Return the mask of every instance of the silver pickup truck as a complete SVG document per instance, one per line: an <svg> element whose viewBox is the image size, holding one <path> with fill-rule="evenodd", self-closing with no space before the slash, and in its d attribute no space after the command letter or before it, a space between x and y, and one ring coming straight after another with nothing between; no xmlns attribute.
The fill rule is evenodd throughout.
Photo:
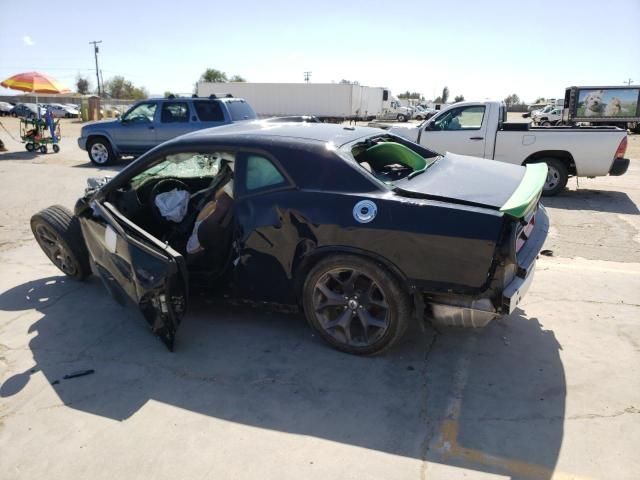
<svg viewBox="0 0 640 480"><path fill-rule="evenodd" d="M627 131L614 127L532 127L526 123L507 123L505 103L496 101L482 102L462 102L451 105L420 125L391 127L390 131L435 151L442 153L449 152L522 165L533 163L547 163L548 175L543 194L548 196L557 194L565 188L569 176L590 177L610 175L623 175L628 170L629 160L625 158L627 143Z"/></svg>

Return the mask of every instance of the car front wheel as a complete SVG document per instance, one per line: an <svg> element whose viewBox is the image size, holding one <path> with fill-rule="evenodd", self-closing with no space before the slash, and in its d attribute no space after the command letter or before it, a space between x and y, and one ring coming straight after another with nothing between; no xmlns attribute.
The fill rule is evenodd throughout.
<svg viewBox="0 0 640 480"><path fill-rule="evenodd" d="M78 218L73 215L69 210L61 206L57 205L46 208L31 217L31 229L38 244L54 265L67 275L78 280L86 278L91 272L89 257L82 234Z"/></svg>
<svg viewBox="0 0 640 480"><path fill-rule="evenodd" d="M109 165L115 161L115 155L109 141L102 137L97 137L89 140L87 146L88 155L92 163L100 166Z"/></svg>
<svg viewBox="0 0 640 480"><path fill-rule="evenodd" d="M313 268L306 278L303 289L303 302L305 314L310 324L326 342L336 349L352 354L365 355L378 354L395 344L403 335L406 330L411 313L410 299L395 277L379 264L357 256L347 255L333 255L322 260Z"/></svg>

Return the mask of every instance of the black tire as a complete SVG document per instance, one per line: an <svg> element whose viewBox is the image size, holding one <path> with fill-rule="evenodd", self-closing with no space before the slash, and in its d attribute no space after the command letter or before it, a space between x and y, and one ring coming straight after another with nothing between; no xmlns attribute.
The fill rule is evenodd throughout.
<svg viewBox="0 0 640 480"><path fill-rule="evenodd" d="M549 171L542 194L545 196L554 196L556 195L565 189L568 179L568 170L566 164L560 160L555 158L543 158L533 163L546 163L549 169Z"/></svg>
<svg viewBox="0 0 640 480"><path fill-rule="evenodd" d="M26 143L25 147L28 152L33 152L35 149L35 144L31 142L27 142L29 143Z"/></svg>
<svg viewBox="0 0 640 480"><path fill-rule="evenodd" d="M45 145L41 145L39 148L39 152L43 154L49 153L48 152L48 147Z"/></svg>
<svg viewBox="0 0 640 480"><path fill-rule="evenodd" d="M541 122L541 126L547 127L551 126L551 122L548 120L544 120L546 121Z"/></svg>
<svg viewBox="0 0 640 480"><path fill-rule="evenodd" d="M336 349L347 353L361 355L372 355L381 353L396 343L405 333L412 311L408 294L402 289L397 278L381 265L355 255L332 255L317 263L308 274L303 285L303 305L306 317L309 323L327 343Z"/></svg>
<svg viewBox="0 0 640 480"><path fill-rule="evenodd" d="M52 146L54 153L59 153L60 149L59 145L55 144Z"/></svg>
<svg viewBox="0 0 640 480"><path fill-rule="evenodd" d="M87 149L88 155L92 163L99 166L109 165L115 162L116 158L110 143L105 137L91 137L87 143Z"/></svg>
<svg viewBox="0 0 640 480"><path fill-rule="evenodd" d="M91 272L88 252L85 245L78 218L73 215L67 208L56 205L42 210L31 217L31 228L35 238L41 248L54 265L58 267L66 275L78 280L84 280Z"/></svg>
<svg viewBox="0 0 640 480"><path fill-rule="evenodd" d="M405 122L409 120L408 119L405 114L398 114L397 117L397 121L401 122Z"/></svg>

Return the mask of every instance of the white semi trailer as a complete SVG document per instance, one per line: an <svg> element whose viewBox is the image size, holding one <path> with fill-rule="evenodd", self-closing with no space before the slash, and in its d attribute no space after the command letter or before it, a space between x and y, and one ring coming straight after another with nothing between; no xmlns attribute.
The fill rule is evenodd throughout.
<svg viewBox="0 0 640 480"><path fill-rule="evenodd" d="M370 120L376 118L387 108L392 97L388 89L350 84L316 83L260 83L238 82L222 83L200 82L197 85L197 93L199 97L231 95L245 99L260 117L311 115L327 121L339 121L351 119L360 120Z"/></svg>

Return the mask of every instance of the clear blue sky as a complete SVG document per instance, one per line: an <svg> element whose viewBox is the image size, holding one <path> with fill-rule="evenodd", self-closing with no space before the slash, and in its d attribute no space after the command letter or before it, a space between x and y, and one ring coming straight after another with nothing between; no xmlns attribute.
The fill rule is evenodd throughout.
<svg viewBox="0 0 640 480"><path fill-rule="evenodd" d="M100 62L105 80L119 74L157 94L167 90L189 93L198 77L208 66L258 82L302 82L304 70L312 70L312 82L327 82L351 79L365 85L390 87L395 93L406 90L419 91L431 99L447 84L452 95L464 94L467 99L502 98L513 92L529 102L538 96L561 97L566 86L585 84L619 84L629 77L640 85L640 0L574 1L383 1L275 1L198 2L187 0L167 2L145 2L112 0L107 2L67 1L50 3L26 0L0 0L0 78L31 69L48 73L72 88L77 73L86 74L95 86L94 59L90 40L102 40Z"/></svg>

